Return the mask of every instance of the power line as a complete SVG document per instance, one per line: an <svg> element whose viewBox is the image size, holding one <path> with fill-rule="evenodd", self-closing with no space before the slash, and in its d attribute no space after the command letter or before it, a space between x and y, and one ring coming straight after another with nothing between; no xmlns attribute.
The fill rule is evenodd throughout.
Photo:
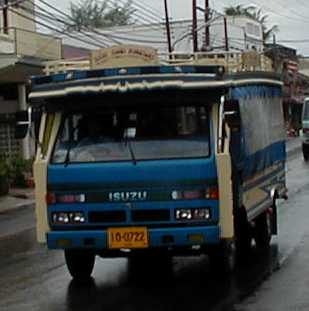
<svg viewBox="0 0 309 311"><path fill-rule="evenodd" d="M25 1L27 0L17 0L13 2L9 1L8 4L5 4L0 6L0 10L7 9L10 7L19 5L20 4L24 2Z"/></svg>
<svg viewBox="0 0 309 311"><path fill-rule="evenodd" d="M159 16L151 10L146 7L141 6L140 4L136 3L132 0L131 3L132 7L136 8L139 11L149 18L151 19L155 19L158 22L162 22L162 16ZM120 0L117 1L121 3L121 4L126 5L126 3L124 1Z"/></svg>
<svg viewBox="0 0 309 311"><path fill-rule="evenodd" d="M31 21L36 23L48 29L61 34L72 38L81 42L83 42L89 45L94 46L101 48L103 46L83 39L75 36L69 33L59 30L58 29L36 20L15 10L10 7L9 6L8 10L17 15Z"/></svg>
<svg viewBox="0 0 309 311"><path fill-rule="evenodd" d="M47 22L53 25L54 26L58 26L57 22L62 24L62 25L66 27L70 27L74 26L54 15L51 13L36 5L36 12L36 16L40 19L44 21L42 22ZM94 37L89 33L82 31L79 32L82 34L83 34L90 39L96 42L98 42L102 44L102 45L106 47L108 46L106 42L107 41L102 41L98 39L100 38ZM20 6L23 10L29 13L33 13L30 10L22 6ZM42 11L48 13L46 14L45 14L41 12ZM41 11L39 11L37 9L40 9Z"/></svg>
<svg viewBox="0 0 309 311"><path fill-rule="evenodd" d="M165 41L151 40L140 39L136 37L134 38L126 36L126 37L119 35L110 34L105 32L96 31L93 29L88 29L89 31L112 41L118 44L119 44L123 43L117 40L134 42L138 43L153 44L165 44ZM45 21L47 20L45 19L52 20L52 22L58 21L68 27L72 26L72 25L58 18L44 9L43 9L37 5L36 6L45 12L49 13L49 16L38 11L39 17ZM106 42L104 42L100 41L98 37L95 37L86 32L82 31L79 32L81 33L92 40L100 42L106 47ZM50 21L47 22L51 23Z"/></svg>
<svg viewBox="0 0 309 311"><path fill-rule="evenodd" d="M135 38L129 37L124 37L117 35L112 34L114 35L109 35L110 37L121 40L135 42L139 43L152 44L166 44L166 41L149 40Z"/></svg>
<svg viewBox="0 0 309 311"><path fill-rule="evenodd" d="M69 20L70 20L73 22L74 22L71 16L61 11L55 7L51 5L43 0L38 0L49 8L60 14ZM83 27L87 30L100 36L101 36L110 41L113 43L120 44L118 43L121 43L116 40L109 37L111 36L104 35L94 29L90 29L89 27ZM50 17L54 17L54 15L43 8L40 9L43 10L43 11L49 13ZM84 34L89 37L90 36L89 33L86 33L82 30L78 31ZM41 8L36 4L35 3L36 7ZM96 40L99 38L93 38L92 39ZM62 20L63 23L68 23L66 22ZM31 0L26 0L29 1L34 2ZM75 26L73 25L67 25L70 26ZM106 44L105 42L105 46L107 46Z"/></svg>
<svg viewBox="0 0 309 311"><path fill-rule="evenodd" d="M150 9L155 12L159 15L162 16L162 12L159 11L159 10L152 6L148 4L147 5L149 8Z"/></svg>
<svg viewBox="0 0 309 311"><path fill-rule="evenodd" d="M308 3L305 2L301 0L296 0L294 1L298 2L304 7L308 9L309 7L308 8Z"/></svg>
<svg viewBox="0 0 309 311"><path fill-rule="evenodd" d="M60 14L73 22L72 17L68 14L65 13L47 2L43 0L37 0L49 8ZM104 35L100 32L95 29L88 27L83 27L86 29L100 36L104 36L111 41L118 44L120 43L118 42L113 39L111 39L112 37L111 35L107 35L107 34ZM114 9L112 6L108 4L109 8ZM155 27L151 27L154 29L155 29ZM30 1L32 0L27 0Z"/></svg>
<svg viewBox="0 0 309 311"><path fill-rule="evenodd" d="M146 17L135 12L132 12L132 15L136 16L138 19L143 21L149 24L153 24L154 22L153 20ZM116 7L120 7L115 3L117 2L113 2L110 0L106 0L106 2L107 6L111 9L114 9ZM119 0L116 1L119 2L122 4L125 4Z"/></svg>
<svg viewBox="0 0 309 311"><path fill-rule="evenodd" d="M299 12L294 10L291 8L289 8L289 12L290 12L296 16L301 18L307 20L307 19L308 18L303 15L299 14ZM286 7L282 4L278 2L280 1L276 1L277 4L284 9L286 9Z"/></svg>
<svg viewBox="0 0 309 311"><path fill-rule="evenodd" d="M308 43L309 41L309 39L296 39L294 40L279 40L276 42L285 43Z"/></svg>
<svg viewBox="0 0 309 311"><path fill-rule="evenodd" d="M184 39L191 36L193 32L194 31L198 33L199 31L200 30L208 25L211 26L213 22L214 22L220 18L224 17L225 16L221 14L216 11L212 10L211 11L212 13L211 18L206 24L204 20L201 24L203 25L197 25L195 29L191 29L186 33L182 36L176 40L174 41L173 45L173 49L174 49L176 45ZM218 15L215 17L213 17L213 13L215 13Z"/></svg>
<svg viewBox="0 0 309 311"><path fill-rule="evenodd" d="M162 20L162 14L160 14L160 15L156 13L153 9L149 8L145 7L147 6L143 6L139 4L138 4L133 0L132 1L132 5L137 7L138 8L139 8L144 11L149 12L149 14L150 14L160 20Z"/></svg>
<svg viewBox="0 0 309 311"><path fill-rule="evenodd" d="M121 40L150 44L162 44L166 42L164 41L150 40L141 39L137 38L124 37L120 35L116 35L107 33L105 32L87 28L87 30L105 38L106 38L118 44L122 43L121 42L117 40ZM80 32L94 40L98 39L97 38L92 36L88 33L86 33L82 31L80 31ZM63 23L67 26L73 26L60 19L57 19L58 21ZM55 19L55 17L52 13L51 17L44 15L45 18L51 19ZM43 0L39 0L43 3L45 1ZM50 8L53 8L53 6L49 5ZM43 9L45 12L47 11ZM32 1L30 0L29 0L27 1ZM70 16L67 17L70 18Z"/></svg>
<svg viewBox="0 0 309 311"><path fill-rule="evenodd" d="M309 23L309 20L305 20L296 18L289 15L281 14L274 10L264 5L261 6L261 4L256 2L252 0L250 1L258 7L265 7L263 8L267 10L266 11L272 12L271 13L276 15L282 17L295 21L305 23Z"/></svg>
<svg viewBox="0 0 309 311"><path fill-rule="evenodd" d="M35 3L30 0L26 0L28 1L36 6L36 8L40 9L42 11L48 13L46 14L45 14L36 10L35 15L42 20L51 24L54 26L58 26L57 22L62 24L67 27L71 27L72 25L65 21L57 17L51 13L42 8L37 5L33 4ZM107 47L108 45L104 42L95 37L92 36L88 33L81 31L82 34L94 41L97 42L101 43L103 46ZM31 13L29 14L33 13L31 9L27 8L22 5L19 6L24 12Z"/></svg>

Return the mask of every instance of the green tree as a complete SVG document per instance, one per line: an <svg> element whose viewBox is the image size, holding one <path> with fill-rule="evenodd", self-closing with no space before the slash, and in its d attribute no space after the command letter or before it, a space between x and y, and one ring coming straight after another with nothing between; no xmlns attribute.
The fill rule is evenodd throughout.
<svg viewBox="0 0 309 311"><path fill-rule="evenodd" d="M256 7L251 6L247 6L245 7L242 5L236 5L238 6L233 6L225 7L224 9L224 13L229 16L238 16L242 15L249 16L251 11L252 10Z"/></svg>
<svg viewBox="0 0 309 311"><path fill-rule="evenodd" d="M75 4L72 1L70 4L70 17L67 21L67 25L66 29L69 30L81 31L82 29L103 28L115 26L127 25L133 23L132 16L135 10L132 7L132 0L128 0L124 5L115 4L109 4L110 2L106 0L98 1L100 0L81 0L79 3Z"/></svg>
<svg viewBox="0 0 309 311"><path fill-rule="evenodd" d="M273 34L279 31L279 27L276 25L269 27L267 26L269 17L267 14L263 14L261 9L258 8L254 6L248 6L239 5L235 6L230 6L225 8L224 11L226 15L231 16L236 16L243 15L261 23L263 32L263 41L265 42L269 40Z"/></svg>

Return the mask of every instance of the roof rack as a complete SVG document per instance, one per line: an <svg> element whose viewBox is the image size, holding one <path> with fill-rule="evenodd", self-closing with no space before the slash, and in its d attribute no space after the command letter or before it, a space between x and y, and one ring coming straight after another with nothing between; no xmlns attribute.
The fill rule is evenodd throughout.
<svg viewBox="0 0 309 311"><path fill-rule="evenodd" d="M44 74L48 75L60 73L64 73L70 71L85 70L89 70L90 68L90 59L84 58L74 58L72 59L65 59L54 61L49 61L45 62Z"/></svg>
<svg viewBox="0 0 309 311"><path fill-rule="evenodd" d="M225 67L225 72L231 73L259 71L274 72L272 60L263 54L254 51L244 52L224 52L208 52L186 53L182 53L158 54L161 65L191 65L214 66L221 66ZM71 71L95 69L105 69L104 67L98 68L93 68L91 60L84 58L79 59L71 59L55 61L50 61L45 63L44 73L48 75L60 73L65 73ZM122 67L137 67L137 65L133 63L129 63L125 66L119 66ZM117 66L108 66L105 68L117 68ZM141 66L148 66L145 64Z"/></svg>

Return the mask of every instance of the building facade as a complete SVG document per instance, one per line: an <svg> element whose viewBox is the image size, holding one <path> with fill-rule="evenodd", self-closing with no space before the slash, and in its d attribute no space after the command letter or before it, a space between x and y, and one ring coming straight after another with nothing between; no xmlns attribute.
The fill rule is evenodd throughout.
<svg viewBox="0 0 309 311"><path fill-rule="evenodd" d="M10 157L21 156L28 160L32 155L30 139L29 136L22 142L16 140L14 136L14 116L17 111L27 109L27 98L29 78L34 75L43 74L44 62L47 60L54 60L62 58L62 41L58 38L37 32L36 27L34 9L34 3L29 1L25 1L22 10L18 4L14 5L10 11L4 6L0 11L0 122L0 157ZM1 5L6 4L10 1L1 1ZM26 5L27 11L23 10Z"/></svg>

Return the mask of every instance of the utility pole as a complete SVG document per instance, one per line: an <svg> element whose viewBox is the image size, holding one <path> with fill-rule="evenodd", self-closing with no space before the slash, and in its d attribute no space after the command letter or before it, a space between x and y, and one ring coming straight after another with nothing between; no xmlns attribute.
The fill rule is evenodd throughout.
<svg viewBox="0 0 309 311"><path fill-rule="evenodd" d="M3 25L4 33L7 34L8 34L8 12L9 2L8 0L4 0L3 17Z"/></svg>
<svg viewBox="0 0 309 311"><path fill-rule="evenodd" d="M273 54L274 62L273 60L274 71L277 72L278 70L277 55L277 49L276 36L277 35L273 34Z"/></svg>
<svg viewBox="0 0 309 311"><path fill-rule="evenodd" d="M205 44L206 50L210 45L210 40L209 23L209 0L205 0L205 26L206 24L205 33Z"/></svg>
<svg viewBox="0 0 309 311"><path fill-rule="evenodd" d="M229 51L229 43L228 34L227 23L227 19L225 15L224 20L224 25L225 41L225 50L228 51Z"/></svg>
<svg viewBox="0 0 309 311"><path fill-rule="evenodd" d="M198 41L197 24L197 5L196 0L192 0L192 9L193 13L192 22L193 22L192 26L193 44L193 52L197 52L198 50Z"/></svg>
<svg viewBox="0 0 309 311"><path fill-rule="evenodd" d="M167 0L164 0L165 10L165 16L166 28L167 36L168 46L168 50L169 54L171 54L173 50L172 51L171 36L170 27L169 16L168 9Z"/></svg>

